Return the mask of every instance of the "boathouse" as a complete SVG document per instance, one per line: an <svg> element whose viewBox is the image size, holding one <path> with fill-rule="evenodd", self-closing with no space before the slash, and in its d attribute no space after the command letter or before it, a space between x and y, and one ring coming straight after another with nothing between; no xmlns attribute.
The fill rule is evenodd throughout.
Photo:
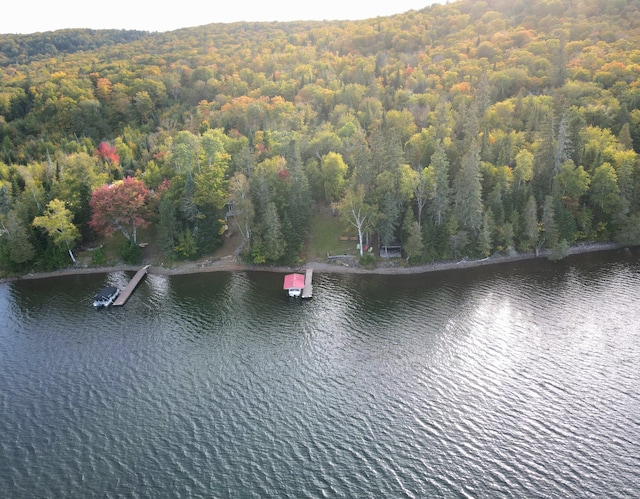
<svg viewBox="0 0 640 499"><path fill-rule="evenodd" d="M283 289L288 291L289 296L294 297L300 296L305 286L305 276L301 274L293 273L295 274L289 274L285 276Z"/></svg>

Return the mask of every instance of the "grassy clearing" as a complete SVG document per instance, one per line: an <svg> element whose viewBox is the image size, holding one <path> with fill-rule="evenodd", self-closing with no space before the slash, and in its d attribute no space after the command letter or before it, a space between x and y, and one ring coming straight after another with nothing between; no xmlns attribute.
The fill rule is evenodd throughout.
<svg viewBox="0 0 640 499"><path fill-rule="evenodd" d="M329 209L324 207L314 213L311 225L311 235L309 245L309 259L321 261L326 259L327 255L348 254L356 254L356 247L357 241L346 241L340 240L340 236L344 236L346 233L344 224L338 216L333 216Z"/></svg>
<svg viewBox="0 0 640 499"><path fill-rule="evenodd" d="M341 237L350 236L354 239L357 234L354 228L349 235L339 216L334 216L329 208L325 206L319 206L313 215L310 230L310 235L306 248L306 260L311 261L325 261L328 255L358 255L357 240L341 240ZM138 230L138 242L149 244L142 251L143 262L155 265L172 263L162 255L157 245L157 235L155 230L151 228ZM113 264L121 260L121 251L126 242L125 237L119 232L115 232L112 236L101 240L103 250L108 264ZM237 249L242 242L241 236L237 233L233 233L232 237L223 239L223 245L206 258L221 258L235 254ZM83 251L78 255L85 265L91 265L92 251Z"/></svg>
<svg viewBox="0 0 640 499"><path fill-rule="evenodd" d="M101 247L108 265L116 264L122 260L122 251L127 242L122 232L116 231L109 237L101 238L96 241L96 245ZM137 239L139 243L147 243L146 247L143 251L143 259L150 260L154 263L157 258L156 252L158 252L156 238L157 240L156 231L152 228L138 229ZM92 255L93 251L79 251L77 255L78 261L85 265L89 266L93 265Z"/></svg>

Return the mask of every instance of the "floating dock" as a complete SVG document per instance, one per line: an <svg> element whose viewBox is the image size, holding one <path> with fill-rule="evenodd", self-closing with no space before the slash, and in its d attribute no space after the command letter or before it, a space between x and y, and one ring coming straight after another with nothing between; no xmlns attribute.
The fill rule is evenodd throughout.
<svg viewBox="0 0 640 499"><path fill-rule="evenodd" d="M312 298L313 290L312 280L313 274L313 268L307 268L305 275L305 284L300 298L307 299Z"/></svg>
<svg viewBox="0 0 640 499"><path fill-rule="evenodd" d="M114 301L113 306L123 306L127 301L142 279L147 273L150 266L148 265L139 270L127 285L120 293L116 300Z"/></svg>

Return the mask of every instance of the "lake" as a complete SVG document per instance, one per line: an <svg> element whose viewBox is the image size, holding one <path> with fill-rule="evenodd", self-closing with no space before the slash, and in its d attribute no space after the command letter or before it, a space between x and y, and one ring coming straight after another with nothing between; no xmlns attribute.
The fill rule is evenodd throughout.
<svg viewBox="0 0 640 499"><path fill-rule="evenodd" d="M0 496L9 498L172 497L636 497L640 496L640 259L637 251L614 251L575 256L556 264L543 260L414 275L315 274L313 300L290 299L282 289L283 274L267 272L218 272L172 276L149 274L124 307L93 310L92 297L104 285L124 286L134 272L78 275L0 283Z"/></svg>

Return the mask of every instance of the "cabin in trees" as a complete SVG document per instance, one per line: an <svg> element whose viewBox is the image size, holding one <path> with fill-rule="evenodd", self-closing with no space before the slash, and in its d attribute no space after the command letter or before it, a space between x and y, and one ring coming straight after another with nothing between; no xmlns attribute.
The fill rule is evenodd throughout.
<svg viewBox="0 0 640 499"><path fill-rule="evenodd" d="M385 258L401 258L402 254L402 246L400 242L395 240L386 245L381 245L380 250L380 257Z"/></svg>

